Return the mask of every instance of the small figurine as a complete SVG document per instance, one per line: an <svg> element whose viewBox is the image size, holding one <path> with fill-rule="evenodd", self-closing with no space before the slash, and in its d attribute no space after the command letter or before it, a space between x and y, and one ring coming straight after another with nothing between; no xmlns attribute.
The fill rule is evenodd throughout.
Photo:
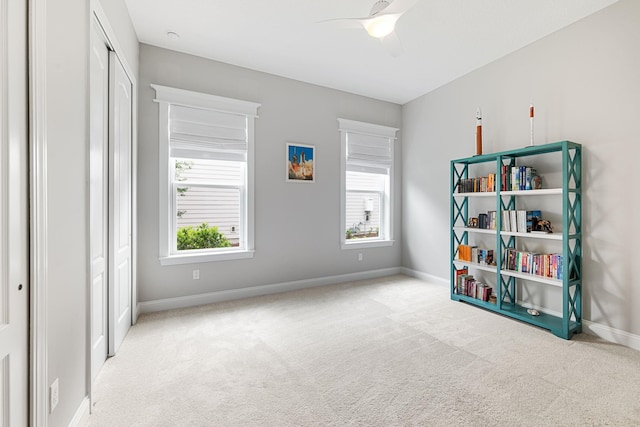
<svg viewBox="0 0 640 427"><path fill-rule="evenodd" d="M537 222L536 227L536 231L543 231L547 233L553 233L551 222L547 220L542 219Z"/></svg>
<svg viewBox="0 0 640 427"><path fill-rule="evenodd" d="M533 190L537 190L542 189L542 178L538 175L534 175L532 178L532 184L531 182L532 188Z"/></svg>

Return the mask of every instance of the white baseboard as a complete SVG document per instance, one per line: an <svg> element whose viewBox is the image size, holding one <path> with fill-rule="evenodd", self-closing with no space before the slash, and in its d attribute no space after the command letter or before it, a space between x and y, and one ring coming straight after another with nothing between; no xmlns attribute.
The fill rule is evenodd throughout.
<svg viewBox="0 0 640 427"><path fill-rule="evenodd" d="M446 286L447 287L449 286L450 280L415 270L405 267L401 267L401 273L411 277L417 278L421 280L437 284Z"/></svg>
<svg viewBox="0 0 640 427"><path fill-rule="evenodd" d="M89 425L88 424L90 413L90 402L88 397L85 397L81 403L73 418L69 423L69 427L77 427Z"/></svg>
<svg viewBox="0 0 640 427"><path fill-rule="evenodd" d="M583 331L591 335L597 336L610 342L618 344L640 351L640 335L634 334L605 325L588 321L583 319Z"/></svg>
<svg viewBox="0 0 640 427"><path fill-rule="evenodd" d="M362 272L345 274L309 279L273 284L257 286L239 289L227 290L195 295L144 302L138 303L138 314L168 310L179 308L183 308L220 302L284 292L294 290L353 281L371 279L404 273L401 267L396 267Z"/></svg>

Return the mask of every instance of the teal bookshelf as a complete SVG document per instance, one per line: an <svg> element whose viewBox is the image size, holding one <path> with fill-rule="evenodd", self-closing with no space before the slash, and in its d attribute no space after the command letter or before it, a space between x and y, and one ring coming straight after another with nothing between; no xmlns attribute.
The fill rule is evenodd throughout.
<svg viewBox="0 0 640 427"><path fill-rule="evenodd" d="M450 189L451 199L450 213L451 233L450 247L451 259L451 299L469 304L549 330L555 335L566 340L582 330L582 201L581 193L582 175L582 146L569 140L552 143L458 159L451 161ZM537 233L506 229L505 211L516 211L531 202L532 198L543 198L546 204L554 207L554 215L562 218L561 230L550 233ZM553 277L508 269L506 251L519 250L528 246L562 248L552 252L558 255ZM526 165L528 161L543 165L546 170L537 170L541 175L548 174L556 177L551 187L540 189L514 189L507 183L505 167L513 169ZM495 300L490 302L457 291L456 271L466 267L470 274L492 280ZM473 245L475 240L488 239L493 242L493 264L482 264L474 260L461 260L460 245ZM495 211L495 229L469 227L470 214L476 201L480 201ZM462 191L461 183L480 176L475 171L491 171L495 185L489 188L475 187L486 191ZM527 300L531 294L540 294L535 287L550 287L556 289L540 291L548 296L542 300L553 299L553 311Z"/></svg>

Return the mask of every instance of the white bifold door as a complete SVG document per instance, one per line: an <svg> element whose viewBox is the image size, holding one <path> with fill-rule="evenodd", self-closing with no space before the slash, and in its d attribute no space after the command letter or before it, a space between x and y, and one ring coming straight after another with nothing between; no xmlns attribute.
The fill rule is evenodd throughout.
<svg viewBox="0 0 640 427"><path fill-rule="evenodd" d="M27 87L27 17L26 0L1 0L0 5L0 426L28 426L28 336L28 308L29 302L28 257L29 252L28 241L28 186Z"/></svg>
<svg viewBox="0 0 640 427"><path fill-rule="evenodd" d="M109 109L110 113L109 162L109 237L110 254L109 267L110 343L109 348L110 354L115 354L132 324L132 252L131 248L132 230L131 188L132 182L132 85L115 53L110 51L110 86Z"/></svg>
<svg viewBox="0 0 640 427"><path fill-rule="evenodd" d="M104 39L96 23L93 24L91 39L90 62L90 214L91 307L92 380L96 376L107 357L108 351L108 165L108 134L109 66L109 52Z"/></svg>
<svg viewBox="0 0 640 427"><path fill-rule="evenodd" d="M90 96L91 116L90 161L91 297L91 320L92 380L97 375L107 356L116 353L132 323L132 252L131 248L132 228L131 192L132 175L132 85L115 53L109 49L107 41L98 23L94 21L92 30L90 58Z"/></svg>

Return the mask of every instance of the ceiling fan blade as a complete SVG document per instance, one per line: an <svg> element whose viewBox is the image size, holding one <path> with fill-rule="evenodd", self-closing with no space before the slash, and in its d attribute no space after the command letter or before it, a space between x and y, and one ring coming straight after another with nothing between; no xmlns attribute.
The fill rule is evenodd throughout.
<svg viewBox="0 0 640 427"><path fill-rule="evenodd" d="M402 44L396 32L394 31L388 35L381 39L382 46L389 54L395 58L400 56L404 51Z"/></svg>
<svg viewBox="0 0 640 427"><path fill-rule="evenodd" d="M365 23L369 21L370 18L339 18L316 21L316 23L320 23L332 25L339 28L356 28L360 29L364 28Z"/></svg>
<svg viewBox="0 0 640 427"><path fill-rule="evenodd" d="M419 0L394 0L391 4L381 11L378 15L383 15L394 14L398 13L402 14L407 11L415 5Z"/></svg>

